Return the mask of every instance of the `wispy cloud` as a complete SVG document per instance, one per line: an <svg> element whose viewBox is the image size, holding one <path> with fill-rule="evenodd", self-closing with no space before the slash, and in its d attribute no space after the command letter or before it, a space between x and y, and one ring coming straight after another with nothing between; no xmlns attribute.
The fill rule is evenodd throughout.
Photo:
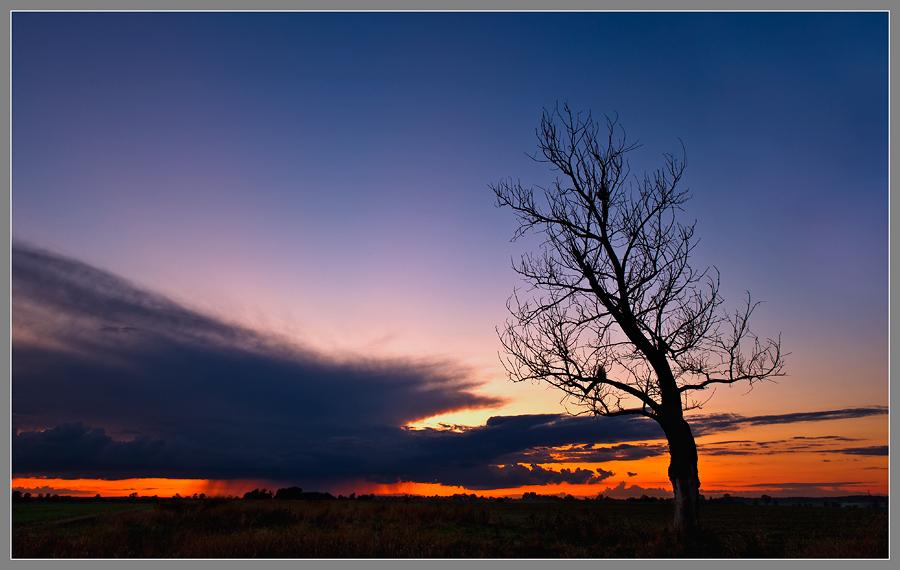
<svg viewBox="0 0 900 570"><path fill-rule="evenodd" d="M767 454L805 452L856 455L888 455L888 447L882 445L858 447L833 447L837 443L843 443L857 441L859 439L833 435L811 437L803 436L795 436L790 438L774 440L729 440L705 442L699 446L702 452L707 455L751 455L763 452Z"/></svg>
<svg viewBox="0 0 900 570"><path fill-rule="evenodd" d="M761 482L743 485L747 487L760 488L772 488L774 487L787 489L790 488L799 488L797 489L816 487L835 487L856 485L861 484L861 482L855 481L835 481L833 482Z"/></svg>
<svg viewBox="0 0 900 570"><path fill-rule="evenodd" d="M720 414L696 415L691 418L692 424L695 428L695 433L700 434L711 432L736 429L749 426L771 425L851 419L887 414L889 409L885 406L872 406L818 411L799 412L771 415L745 416L737 414Z"/></svg>
<svg viewBox="0 0 900 570"><path fill-rule="evenodd" d="M827 450L832 453L836 453L854 455L888 456L889 452L889 449L887 445L875 445L877 446L856 447Z"/></svg>

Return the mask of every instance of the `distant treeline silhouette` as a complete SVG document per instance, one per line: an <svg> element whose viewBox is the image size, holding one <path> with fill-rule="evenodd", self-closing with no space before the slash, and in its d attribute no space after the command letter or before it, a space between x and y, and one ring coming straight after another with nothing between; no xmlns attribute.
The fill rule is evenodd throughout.
<svg viewBox="0 0 900 570"><path fill-rule="evenodd" d="M279 489L274 493L267 489L254 489L242 495L244 500L264 500L268 499L283 500L334 500L337 498L328 492L305 491L300 487L293 486ZM356 498L354 493L350 498Z"/></svg>
<svg viewBox="0 0 900 570"><path fill-rule="evenodd" d="M577 502L640 503L669 503L673 499L643 495L639 497L617 498L601 494L594 497L575 497L571 495L540 494L533 492L525 492L522 497L487 497L474 494L458 494L445 496L393 495L355 494L335 496L329 493L305 491L299 487L287 487L274 491L258 488L246 493L242 496L208 496L203 493L183 496L176 494L172 497L144 496L133 493L127 496L103 497L98 494L92 497L84 497L49 493L37 494L15 490L10 493L13 503L30 502L130 502L176 504L194 501L203 501L219 503L240 500L309 500L313 501L330 500L344 501L348 500L414 503L503 503L508 501L534 503ZM716 504L772 505L777 506L861 507L887 509L890 498L880 495L856 495L825 497L774 497L764 494L758 497L733 496L726 493L720 497L707 497L701 494L700 501Z"/></svg>

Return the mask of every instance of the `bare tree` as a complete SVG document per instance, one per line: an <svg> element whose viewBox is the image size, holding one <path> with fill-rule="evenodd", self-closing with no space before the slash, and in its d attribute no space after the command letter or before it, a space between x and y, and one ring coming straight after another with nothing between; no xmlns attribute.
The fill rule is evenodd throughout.
<svg viewBox="0 0 900 570"><path fill-rule="evenodd" d="M631 174L626 156L639 145L628 142L617 120L595 121L590 114L573 113L568 106L543 113L537 133L539 152L532 158L548 164L558 174L550 187L526 186L510 179L491 185L499 206L513 209L520 223L513 239L534 232L544 238L538 252L524 255L513 267L531 288L527 297L514 292L508 304L511 317L499 332L505 352L503 363L513 381L537 380L552 384L585 411L605 416L640 415L658 422L667 439L670 457L668 473L675 494L675 530L690 534L696 526L700 484L695 439L683 412L702 407L718 384L751 383L783 375L784 359L780 338L760 339L747 326L756 305L749 295L739 311L724 312L717 268L695 269L689 262L697 243L694 223L684 224L678 218L690 194L682 186L685 161L667 154L662 168L639 177Z"/></svg>

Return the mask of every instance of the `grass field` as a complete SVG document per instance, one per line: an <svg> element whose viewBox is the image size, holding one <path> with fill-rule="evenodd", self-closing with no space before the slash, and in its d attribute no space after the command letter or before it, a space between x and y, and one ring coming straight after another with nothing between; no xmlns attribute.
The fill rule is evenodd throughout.
<svg viewBox="0 0 900 570"><path fill-rule="evenodd" d="M664 502L584 501L533 502L518 501L458 503L426 500L266 501L216 500L148 503L120 501L61 504L23 503L13 509L12 555L16 558L70 557L223 558L241 557L318 558L506 558L761 557L884 558L888 552L887 511L882 509L731 504L705 504L701 513L704 531L694 545L681 546L667 530L672 505Z"/></svg>
<svg viewBox="0 0 900 570"><path fill-rule="evenodd" d="M50 523L59 524L96 516L131 511L153 509L155 505L143 503L84 502L80 503L54 502L52 503L13 503L12 515L14 524L19 527L40 523Z"/></svg>

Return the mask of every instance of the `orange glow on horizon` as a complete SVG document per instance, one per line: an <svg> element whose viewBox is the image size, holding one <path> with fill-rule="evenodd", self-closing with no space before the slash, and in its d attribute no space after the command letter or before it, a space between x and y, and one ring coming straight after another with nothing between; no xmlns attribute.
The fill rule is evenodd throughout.
<svg viewBox="0 0 900 570"><path fill-rule="evenodd" d="M543 495L571 495L581 498L607 494L618 498L643 495L668 495L671 488L665 474L668 459L661 457L629 462L608 462L601 465L606 469L617 468L616 474L600 483L588 484L561 483L496 489L471 489L460 486L416 482L378 483L359 482L329 490L334 494L351 494L446 496L461 494L472 494L484 497L518 497L527 492ZM746 457L737 456L724 465L701 461L701 492L711 496L727 493L750 496L777 493L799 496L821 493L779 488L779 484L801 482L821 484L824 489L833 488L831 494L870 494L884 495L888 494L886 458L866 458L863 468L871 475L848 481L830 470L811 469L798 472L787 469L760 479L753 478L764 459L748 462ZM125 497L133 493L143 496L173 497L177 494L184 497L202 493L209 497L224 496L240 496L253 488L267 488L273 491L289 484L279 484L268 481L148 478L137 478L118 480L27 477L12 477L10 488L35 495L48 493L84 497L92 497L98 494L105 497ZM595 469L602 464L573 463L569 464L543 464L547 469ZM628 466L639 473L628 477Z"/></svg>
<svg viewBox="0 0 900 570"><path fill-rule="evenodd" d="M857 419L799 423L789 429L782 425L753 426L697 437L701 492L712 496L725 492L750 496L778 493L800 496L810 493L855 494L869 493L883 495L888 493L888 459L886 455L842 452L842 448L881 446L887 442L887 422L882 416ZM615 488L618 494L637 493L668 493L671 487L667 476L668 456L664 454L636 459L619 458L600 462L578 461L577 447L569 445L549 450L559 463L535 463L547 470L603 469L614 473L599 483L589 484L566 483L483 490L434 483L404 482L385 484L362 480L338 481L317 489L343 495L356 494L447 496L457 494L473 494L489 497L513 497L528 492L543 494L571 494L578 497L594 497ZM149 478L110 480L85 478L75 479L35 477L12 477L11 489L34 494L52 493L61 495L118 497L136 493L142 496L189 496L199 492L210 496L239 496L254 488L279 489L293 484L268 480L236 480ZM438 426L442 423L469 425L464 414L478 414L473 409L450 417L430 418ZM715 453L732 440L738 440L738 447L731 446L731 451L747 450L747 453ZM666 445L663 440L628 442L632 445ZM607 448L611 445L595 445L594 449ZM840 434L842 439L833 441L834 434ZM821 442L803 447L803 442ZM809 488L817 483L822 489Z"/></svg>
<svg viewBox="0 0 900 570"><path fill-rule="evenodd" d="M491 416L503 415L498 413L497 406L485 405L476 407L465 407L449 410L436 415L426 416L412 420L406 423L404 427L415 429L422 429L426 428L443 429L448 425L459 426L474 427L483 426Z"/></svg>
<svg viewBox="0 0 900 570"><path fill-rule="evenodd" d="M124 497L134 493L143 496L171 497L175 495L188 496L201 493L211 496L226 496L241 495L245 492L258 487L274 487L271 483L257 481L161 478L134 478L115 480L80 478L74 479L32 477L13 477L11 481L11 489L34 494L45 494L49 492L54 494L89 497L98 494L105 497Z"/></svg>

